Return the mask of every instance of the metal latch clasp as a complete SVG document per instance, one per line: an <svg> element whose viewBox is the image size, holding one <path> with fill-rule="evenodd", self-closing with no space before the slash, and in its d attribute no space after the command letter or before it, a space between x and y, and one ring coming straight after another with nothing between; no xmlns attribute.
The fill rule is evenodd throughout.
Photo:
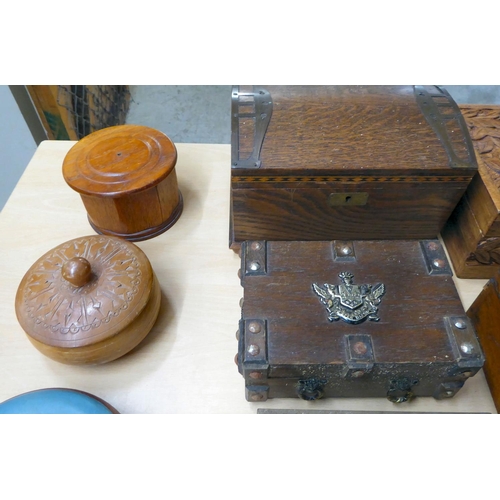
<svg viewBox="0 0 500 500"><path fill-rule="evenodd" d="M412 390L413 386L419 383L419 379L413 379L406 377L401 378L392 380L391 379L389 389L387 393L387 399L394 403L401 403L411 401L415 396Z"/></svg>
<svg viewBox="0 0 500 500"><path fill-rule="evenodd" d="M299 380L297 386L297 394L299 398L309 401L317 400L322 398L324 394L324 386L327 382L326 380L314 378Z"/></svg>

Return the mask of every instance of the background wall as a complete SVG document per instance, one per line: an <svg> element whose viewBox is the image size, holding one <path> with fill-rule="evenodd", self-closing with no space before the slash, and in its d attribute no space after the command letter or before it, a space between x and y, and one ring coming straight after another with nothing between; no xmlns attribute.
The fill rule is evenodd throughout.
<svg viewBox="0 0 500 500"><path fill-rule="evenodd" d="M34 139L8 86L6 85L0 85L0 210L2 209L34 153L37 147Z"/></svg>

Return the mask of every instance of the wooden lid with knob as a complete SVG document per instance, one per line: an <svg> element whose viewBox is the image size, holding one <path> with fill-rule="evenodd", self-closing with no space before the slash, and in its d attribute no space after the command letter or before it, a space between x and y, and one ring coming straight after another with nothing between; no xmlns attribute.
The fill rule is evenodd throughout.
<svg viewBox="0 0 500 500"><path fill-rule="evenodd" d="M177 160L177 151L174 144L164 133L149 127L138 125L121 125L103 129L92 133L78 141L67 154L63 163L63 176L68 185L79 193L86 208L90 224L98 233L121 237L133 241L145 240L162 233L172 226L181 215L183 205L182 196L178 188L175 167Z"/></svg>
<svg viewBox="0 0 500 500"><path fill-rule="evenodd" d="M137 246L123 239L101 235L84 237L71 240L49 251L35 262L22 279L17 291L15 306L18 320L31 342L42 352L53 359L68 364L98 364L110 361L124 355L138 344L149 333L158 315L161 296L158 282L147 257Z"/></svg>

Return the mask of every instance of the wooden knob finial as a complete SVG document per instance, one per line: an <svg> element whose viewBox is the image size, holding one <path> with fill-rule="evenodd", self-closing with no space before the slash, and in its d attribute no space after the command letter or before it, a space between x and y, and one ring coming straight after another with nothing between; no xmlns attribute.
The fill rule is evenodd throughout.
<svg viewBox="0 0 500 500"><path fill-rule="evenodd" d="M70 283L76 287L80 287L84 285L89 282L92 273L90 264L85 258L79 257L74 257L63 264L61 271L63 278Z"/></svg>

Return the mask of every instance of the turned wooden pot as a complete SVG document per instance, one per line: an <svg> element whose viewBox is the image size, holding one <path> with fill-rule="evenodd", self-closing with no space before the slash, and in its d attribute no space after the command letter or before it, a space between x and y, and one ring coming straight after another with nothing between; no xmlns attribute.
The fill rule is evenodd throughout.
<svg viewBox="0 0 500 500"><path fill-rule="evenodd" d="M15 306L17 318L32 344L41 352L54 360L67 364L102 364L121 357L138 345L152 329L159 313L161 293L158 281L147 257L136 245L120 238L101 235L94 235L71 240L52 249L36 261L27 272L21 281L16 295Z"/></svg>
<svg viewBox="0 0 500 500"><path fill-rule="evenodd" d="M83 138L74 145L67 154L63 163L63 176L68 185L80 194L87 213L90 224L97 233L120 237L133 241L141 241L157 236L171 227L181 215L183 206L182 196L178 188L175 167L177 159L177 152L174 144L164 133L149 127L136 125L121 125L107 128L97 131Z"/></svg>

